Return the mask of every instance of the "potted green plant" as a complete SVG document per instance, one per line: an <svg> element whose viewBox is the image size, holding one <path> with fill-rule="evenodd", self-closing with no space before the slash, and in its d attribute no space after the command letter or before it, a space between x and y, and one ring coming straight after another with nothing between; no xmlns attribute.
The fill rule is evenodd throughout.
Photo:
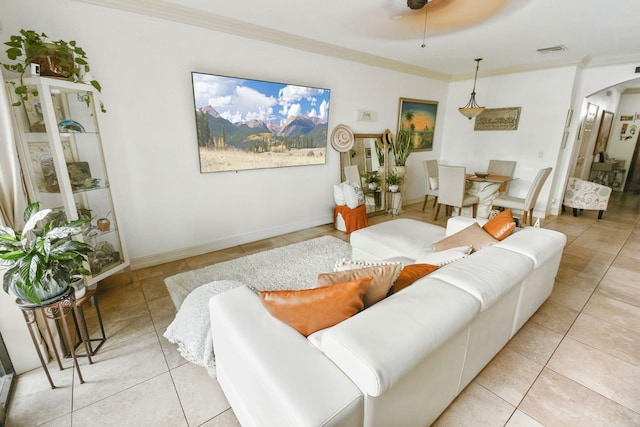
<svg viewBox="0 0 640 427"><path fill-rule="evenodd" d="M398 131L395 141L391 141L391 145L392 151L394 158L395 166L406 166L407 159L410 154L411 137L411 133L406 130L402 129Z"/></svg>
<svg viewBox="0 0 640 427"><path fill-rule="evenodd" d="M91 218L77 220L57 226L53 224L57 221L51 209L40 210L39 202L31 203L25 210L24 215L25 226L20 233L9 227L0 225L0 264L8 267L4 274L3 288L6 293L11 292L24 302L39 305L45 300L52 298L65 292L74 278L92 274L83 265L83 261L87 260L87 254L94 252L91 246L83 242L73 240L72 236L82 233L82 225L89 222Z"/></svg>
<svg viewBox="0 0 640 427"><path fill-rule="evenodd" d="M377 186L379 180L378 171L369 171L364 174L365 181L367 182L369 190L374 190L378 187Z"/></svg>
<svg viewBox="0 0 640 427"><path fill-rule="evenodd" d="M386 183L387 183L389 187L389 191L393 192L397 192L402 181L402 177L395 173L396 172L390 171L386 178Z"/></svg>
<svg viewBox="0 0 640 427"><path fill-rule="evenodd" d="M20 74L20 84L14 84L14 90L20 99L12 105L18 106L29 97L30 93L26 85L22 83L24 75L32 63L40 65L40 75L47 76L60 77L73 82L86 82L92 85L96 90L101 91L101 86L98 81L90 77L90 68L85 51L74 41L66 41L62 40L50 41L45 33L38 33L32 30L21 29L17 35L10 36L10 40L4 43L7 47L6 54L11 63L1 63L6 70ZM102 103L100 103L101 111L105 111ZM32 92L30 95L37 96L37 92Z"/></svg>

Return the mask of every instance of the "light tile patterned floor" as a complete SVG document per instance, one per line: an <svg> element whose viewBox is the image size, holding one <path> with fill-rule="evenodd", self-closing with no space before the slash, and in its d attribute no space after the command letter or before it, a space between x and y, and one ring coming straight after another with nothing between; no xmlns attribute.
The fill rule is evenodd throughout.
<svg viewBox="0 0 640 427"><path fill-rule="evenodd" d="M570 212L541 221L544 227L564 232L568 239L553 294L505 347L459 396L434 424L440 426L640 426L640 234L640 196L615 192L602 221L597 221L597 212L586 212L574 219ZM51 390L41 369L20 375L8 413L8 427L41 426L238 426L237 421L216 380L209 377L204 369L186 362L162 336L176 312L163 282L164 277L218 262L327 234L349 240L329 225L314 228L133 272L134 282L129 284L126 275L118 275L99 284L99 296L108 340L94 357L95 363L90 366L81 360L85 384L79 385L72 369L58 370L54 363L50 370L59 389ZM433 207L421 212L421 203L406 207L402 216L432 222ZM371 223L391 220L390 215L371 218ZM441 215L437 223L444 226L446 219ZM89 323L96 321L88 309Z"/></svg>

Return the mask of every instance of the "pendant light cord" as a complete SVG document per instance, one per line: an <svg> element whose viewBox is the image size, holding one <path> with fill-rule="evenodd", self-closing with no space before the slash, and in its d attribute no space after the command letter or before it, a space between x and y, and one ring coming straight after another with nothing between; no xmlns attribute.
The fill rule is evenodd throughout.
<svg viewBox="0 0 640 427"><path fill-rule="evenodd" d="M425 48L426 46L426 37L427 21L428 5L429 1L428 0L425 6L424 26L423 33L423 38L421 48Z"/></svg>
<svg viewBox="0 0 640 427"><path fill-rule="evenodd" d="M479 62L483 59L481 58L474 59L477 63L474 80L473 91L474 94L475 92L476 84L478 71L479 69Z"/></svg>

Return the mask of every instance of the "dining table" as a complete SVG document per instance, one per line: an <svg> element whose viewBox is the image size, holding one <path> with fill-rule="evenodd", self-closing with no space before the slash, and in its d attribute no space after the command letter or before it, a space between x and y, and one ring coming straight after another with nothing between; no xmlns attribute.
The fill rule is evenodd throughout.
<svg viewBox="0 0 640 427"><path fill-rule="evenodd" d="M499 175L491 174L483 174L479 175L473 174L466 174L466 180L474 182L485 182L504 183L513 179L512 177L508 176Z"/></svg>
<svg viewBox="0 0 640 427"><path fill-rule="evenodd" d="M480 199L477 210L477 216L480 217L487 218L490 212L492 201L500 191L504 191L505 183L513 179L513 177L493 174L484 174L478 175L471 173L473 174L466 174L466 180L470 184L467 188L466 193L470 195L476 196Z"/></svg>

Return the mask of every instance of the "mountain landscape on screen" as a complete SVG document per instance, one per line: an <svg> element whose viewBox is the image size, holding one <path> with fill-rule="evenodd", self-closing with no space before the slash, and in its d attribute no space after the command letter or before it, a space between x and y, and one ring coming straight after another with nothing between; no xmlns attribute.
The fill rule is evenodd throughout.
<svg viewBox="0 0 640 427"><path fill-rule="evenodd" d="M278 125L260 120L241 121L234 123L224 118L210 105L197 110L196 117L198 132L198 146L219 149L232 148L254 153L271 152L280 152L297 149L321 148L326 147L328 122L317 117L301 116L290 116L285 123Z"/></svg>

